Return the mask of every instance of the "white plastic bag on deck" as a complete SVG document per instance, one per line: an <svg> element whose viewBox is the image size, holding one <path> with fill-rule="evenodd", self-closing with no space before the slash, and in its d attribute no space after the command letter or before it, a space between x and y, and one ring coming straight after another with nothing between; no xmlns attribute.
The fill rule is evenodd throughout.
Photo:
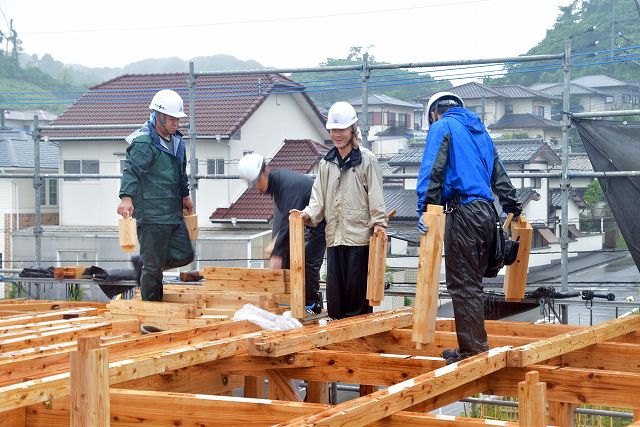
<svg viewBox="0 0 640 427"><path fill-rule="evenodd" d="M302 327L302 324L296 319L291 317L291 311L286 311L280 316L250 304L245 304L242 308L236 311L233 317L233 320L246 320L268 330L287 330Z"/></svg>

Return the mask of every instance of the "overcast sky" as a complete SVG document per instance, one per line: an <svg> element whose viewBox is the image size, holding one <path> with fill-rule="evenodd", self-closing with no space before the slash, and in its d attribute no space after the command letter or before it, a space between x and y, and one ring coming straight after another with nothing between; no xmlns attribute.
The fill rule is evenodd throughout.
<svg viewBox="0 0 640 427"><path fill-rule="evenodd" d="M13 21L26 53L41 55L49 52L57 60L89 66L122 66L141 59L177 56L183 59L216 54L228 54L243 60L254 59L266 67L301 67L316 66L328 57L345 58L351 46L370 46L369 51L377 60L394 63L507 57L522 54L542 40L559 15L559 6L566 6L571 0L369 0L364 1L248 0L217 1L115 0L102 1L92 0L1 0L0 30L7 30L9 18Z"/></svg>

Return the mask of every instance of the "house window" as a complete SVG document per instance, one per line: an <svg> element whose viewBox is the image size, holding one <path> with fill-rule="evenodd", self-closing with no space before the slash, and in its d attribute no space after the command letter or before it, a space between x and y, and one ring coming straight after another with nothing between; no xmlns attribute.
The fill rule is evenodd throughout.
<svg viewBox="0 0 640 427"><path fill-rule="evenodd" d="M396 126L396 113L394 112L388 112L387 115L387 125L390 126Z"/></svg>
<svg viewBox="0 0 640 427"><path fill-rule="evenodd" d="M90 250L59 250L57 256L57 266L70 265L97 264L97 252Z"/></svg>
<svg viewBox="0 0 640 427"><path fill-rule="evenodd" d="M223 158L217 158L215 159L207 159L207 175L225 175L225 162Z"/></svg>
<svg viewBox="0 0 640 427"><path fill-rule="evenodd" d="M119 161L120 173L124 173L123 172L126 166L126 159L120 159Z"/></svg>
<svg viewBox="0 0 640 427"><path fill-rule="evenodd" d="M63 172L66 174L99 174L99 160L63 160ZM79 181L81 178L65 178L65 181ZM86 180L92 180L91 178Z"/></svg>
<svg viewBox="0 0 640 427"><path fill-rule="evenodd" d="M605 103L613 103L614 101L614 97L612 96L606 96L605 99Z"/></svg>
<svg viewBox="0 0 640 427"><path fill-rule="evenodd" d="M398 116L398 120L397 125L400 127L407 127L408 125L408 115L406 114L399 113Z"/></svg>
<svg viewBox="0 0 640 427"><path fill-rule="evenodd" d="M506 104L505 107L505 114L513 114L514 109L513 108L513 104Z"/></svg>
<svg viewBox="0 0 640 427"><path fill-rule="evenodd" d="M544 106L537 106L536 108L536 112L537 116L542 117L544 117L545 113L545 109Z"/></svg>
<svg viewBox="0 0 640 427"><path fill-rule="evenodd" d="M40 188L40 204L43 206L58 206L58 184L57 179L45 179L42 186Z"/></svg>
<svg viewBox="0 0 640 427"><path fill-rule="evenodd" d="M243 157L249 154L251 154L255 152L252 150L243 150Z"/></svg>

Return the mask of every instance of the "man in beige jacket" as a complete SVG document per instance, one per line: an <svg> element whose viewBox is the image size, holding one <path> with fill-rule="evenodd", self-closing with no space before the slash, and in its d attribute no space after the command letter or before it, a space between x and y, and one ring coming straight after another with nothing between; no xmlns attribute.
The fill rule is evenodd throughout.
<svg viewBox="0 0 640 427"><path fill-rule="evenodd" d="M357 115L353 107L345 102L337 102L330 108L326 126L329 131L334 146L320 162L318 173L313 186L309 205L302 212L302 216L310 225L314 226L326 219L327 265L327 298L328 314L330 318L337 319L372 312L366 297L369 238L373 232L381 232L386 235L387 222L384 203L381 172L375 155L365 148L359 146L357 123Z"/></svg>

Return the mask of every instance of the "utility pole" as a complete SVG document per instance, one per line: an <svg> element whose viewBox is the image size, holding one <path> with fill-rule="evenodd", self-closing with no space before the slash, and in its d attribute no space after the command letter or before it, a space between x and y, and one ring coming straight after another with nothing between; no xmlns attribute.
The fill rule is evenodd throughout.
<svg viewBox="0 0 640 427"><path fill-rule="evenodd" d="M361 129L362 139L362 143L365 148L372 149L371 145L368 140L369 131L368 114L368 83L370 75L370 72L368 60L368 54L366 51L363 55L363 60L361 76L362 86L362 122Z"/></svg>
<svg viewBox="0 0 640 427"><path fill-rule="evenodd" d="M616 35L615 28L615 18L616 4L616 0L611 0L611 44L610 48L611 50L610 57L613 58L614 54L613 50L616 46L615 35Z"/></svg>

